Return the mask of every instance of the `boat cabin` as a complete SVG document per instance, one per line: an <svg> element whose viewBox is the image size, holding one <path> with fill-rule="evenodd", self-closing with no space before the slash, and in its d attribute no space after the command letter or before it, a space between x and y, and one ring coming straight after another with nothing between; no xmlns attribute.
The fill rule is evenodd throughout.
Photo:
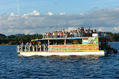
<svg viewBox="0 0 119 79"><path fill-rule="evenodd" d="M86 51L99 51L98 37L97 34L93 34L93 37L81 37L65 38L46 38L34 40L31 41L31 44L29 44L25 45L24 49L23 46L21 50L20 48L19 51L27 51L25 52L29 51L33 51L46 52L74 52L83 51L81 52Z"/></svg>

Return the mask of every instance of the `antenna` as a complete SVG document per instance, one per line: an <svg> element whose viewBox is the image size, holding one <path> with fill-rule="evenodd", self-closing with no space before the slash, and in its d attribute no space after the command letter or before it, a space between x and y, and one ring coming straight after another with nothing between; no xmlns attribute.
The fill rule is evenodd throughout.
<svg viewBox="0 0 119 79"><path fill-rule="evenodd" d="M20 9L19 0L17 0L17 14L20 15Z"/></svg>

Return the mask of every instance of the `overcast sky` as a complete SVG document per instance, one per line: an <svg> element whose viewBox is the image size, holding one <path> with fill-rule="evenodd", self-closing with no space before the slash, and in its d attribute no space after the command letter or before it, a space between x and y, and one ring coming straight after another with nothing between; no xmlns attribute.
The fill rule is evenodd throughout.
<svg viewBox="0 0 119 79"><path fill-rule="evenodd" d="M96 28L97 30L102 31L119 32L119 0L0 0L0 33L3 33L8 35L10 34L14 34L23 33L27 34L42 33L48 31L60 30L64 28L68 28L73 27L75 28L83 26L86 28L86 27L91 26L92 28Z"/></svg>

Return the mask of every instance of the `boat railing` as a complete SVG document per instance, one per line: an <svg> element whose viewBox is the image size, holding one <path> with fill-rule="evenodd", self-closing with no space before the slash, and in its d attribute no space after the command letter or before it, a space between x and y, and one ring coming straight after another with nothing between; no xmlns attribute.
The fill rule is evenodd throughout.
<svg viewBox="0 0 119 79"><path fill-rule="evenodd" d="M43 51L41 52L45 51L43 52L48 51L48 46L46 45L30 45L32 46L26 45L18 45L17 47L17 51L20 52L39 52Z"/></svg>
<svg viewBox="0 0 119 79"><path fill-rule="evenodd" d="M50 35L52 36L44 35L43 34L43 38L66 38L79 37L87 37L82 35L78 36L79 35L71 36L66 36L68 35L60 36L55 35L57 36ZM90 37L90 36L89 35L89 37Z"/></svg>
<svg viewBox="0 0 119 79"><path fill-rule="evenodd" d="M85 37L91 37L95 36L93 37L98 36L98 33L94 33L82 34L84 33L81 34L69 35L66 34L62 36L58 35L47 35L43 34L43 37L44 39L47 38L45 39L50 38L71 38L74 37L72 38L76 37L74 38Z"/></svg>

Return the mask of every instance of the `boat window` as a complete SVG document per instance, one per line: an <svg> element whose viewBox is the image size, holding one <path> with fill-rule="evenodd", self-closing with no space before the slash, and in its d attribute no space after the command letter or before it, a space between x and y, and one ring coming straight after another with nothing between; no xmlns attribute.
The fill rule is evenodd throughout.
<svg viewBox="0 0 119 79"><path fill-rule="evenodd" d="M74 40L68 40L67 39L66 44L72 44L72 41Z"/></svg>
<svg viewBox="0 0 119 79"><path fill-rule="evenodd" d="M64 45L64 40L58 40L57 43L57 45Z"/></svg>
<svg viewBox="0 0 119 79"><path fill-rule="evenodd" d="M63 45L64 44L64 40L50 40L49 43L51 45Z"/></svg>
<svg viewBox="0 0 119 79"><path fill-rule="evenodd" d="M50 40L49 43L49 45L55 45L56 44L55 40Z"/></svg>
<svg viewBox="0 0 119 79"><path fill-rule="evenodd" d="M82 44L82 39L76 39L74 40L67 40L66 44Z"/></svg>
<svg viewBox="0 0 119 79"><path fill-rule="evenodd" d="M43 45L47 45L48 43L48 41L46 40L42 40L41 43Z"/></svg>

